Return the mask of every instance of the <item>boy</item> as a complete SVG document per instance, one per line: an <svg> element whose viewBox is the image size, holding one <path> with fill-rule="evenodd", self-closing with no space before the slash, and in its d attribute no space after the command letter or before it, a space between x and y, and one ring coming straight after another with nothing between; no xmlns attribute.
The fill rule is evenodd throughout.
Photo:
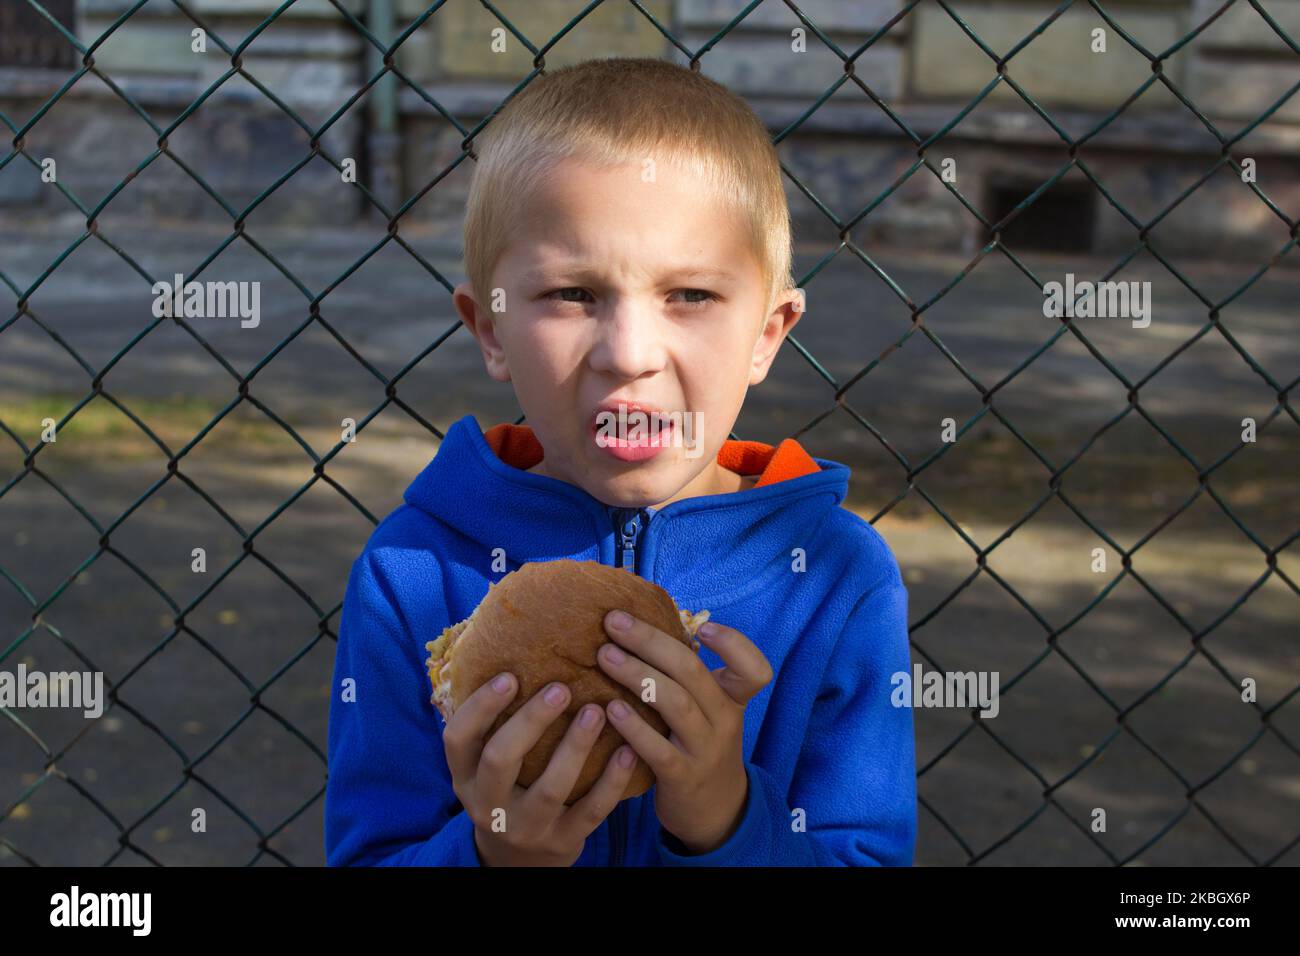
<svg viewBox="0 0 1300 956"><path fill-rule="evenodd" d="M909 670L905 593L894 558L871 526L843 508L849 468L809 456L793 438L772 446L728 439L749 386L761 382L803 306L790 272L790 227L778 160L762 124L742 100L697 72L653 59L590 60L535 79L481 133L465 226L466 281L454 290L455 308L478 342L491 377L512 384L529 425L497 424L484 433L471 414L459 419L353 565L341 619L329 731L326 848L330 865L910 865L917 823L911 709L890 705L891 675ZM426 643L471 612L494 582L527 561L599 559L662 585L683 609L707 609L718 626L696 656L642 621L620 632L609 617L599 667L635 693L653 676L669 739L615 703L574 713L563 684L537 694L489 738L486 732L517 691L508 673L477 689L443 727L424 666ZM562 804L605 720L626 740L589 794L569 808ZM515 783L521 761L550 722L568 726L546 773L526 790ZM637 759L655 771L656 785L640 798L617 801Z"/></svg>

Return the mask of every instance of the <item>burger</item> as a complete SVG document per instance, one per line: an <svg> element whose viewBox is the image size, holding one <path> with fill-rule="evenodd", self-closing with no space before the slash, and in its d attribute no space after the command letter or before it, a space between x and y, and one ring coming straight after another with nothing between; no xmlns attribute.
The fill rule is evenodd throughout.
<svg viewBox="0 0 1300 956"><path fill-rule="evenodd" d="M656 709L602 671L595 657L600 646L611 641L602 625L608 612L620 608L698 652L700 645L695 635L710 613L683 611L663 588L626 570L592 561L556 560L527 563L490 585L487 594L467 618L444 629L440 637L427 643L427 668L432 687L431 701L446 721L474 691L503 671L514 673L520 690L492 725L485 739L491 737L507 719L549 683L562 681L572 692L564 713L546 727L539 741L523 760L517 783L525 788L541 776L571 722L583 706L594 702L604 708L612 699L621 699L662 735L670 731ZM591 788L624 738L606 721L565 804L580 800ZM639 760L621 798L638 797L654 784L654 774Z"/></svg>

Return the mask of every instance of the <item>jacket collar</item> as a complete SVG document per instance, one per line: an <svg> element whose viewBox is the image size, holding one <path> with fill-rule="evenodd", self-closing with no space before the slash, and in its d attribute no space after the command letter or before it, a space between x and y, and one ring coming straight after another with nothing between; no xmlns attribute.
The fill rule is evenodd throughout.
<svg viewBox="0 0 1300 956"><path fill-rule="evenodd" d="M716 458L723 467L742 475L760 474L755 488L818 472L819 466L795 439L784 439L776 448L760 442L727 439ZM540 462L545 454L542 447L530 426L505 423L499 423L482 434L488 446L501 460L518 469L526 471Z"/></svg>
<svg viewBox="0 0 1300 956"><path fill-rule="evenodd" d="M681 606L693 609L726 602L777 562L788 565L794 548L806 547L818 523L846 496L849 469L841 463L812 457L792 438L775 447L760 442L727 440L718 455L718 463L744 474L761 474L757 486L735 492L682 499L656 510L643 525L637 544L637 573L667 588ZM600 502L579 486L524 470L542 459L542 448L529 427L502 423L484 433L473 414L462 417L449 428L436 454L406 490L404 501L435 517L487 550L503 549L510 564L568 558L616 563L616 530L632 512Z"/></svg>

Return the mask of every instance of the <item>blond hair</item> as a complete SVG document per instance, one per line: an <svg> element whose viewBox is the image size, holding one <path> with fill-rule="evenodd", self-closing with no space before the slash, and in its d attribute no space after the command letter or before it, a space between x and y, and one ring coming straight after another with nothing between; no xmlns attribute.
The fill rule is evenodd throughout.
<svg viewBox="0 0 1300 956"><path fill-rule="evenodd" d="M743 99L715 81L689 69L658 59L617 57L589 60L537 77L501 110L472 142L476 165L471 183L464 226L465 275L483 303L490 292L492 272L508 244L520 204L559 160L571 158L604 166L639 163L652 156L672 158L728 204L741 211L767 290L767 314L781 290L795 286L791 268L791 225L777 154L761 121Z"/></svg>

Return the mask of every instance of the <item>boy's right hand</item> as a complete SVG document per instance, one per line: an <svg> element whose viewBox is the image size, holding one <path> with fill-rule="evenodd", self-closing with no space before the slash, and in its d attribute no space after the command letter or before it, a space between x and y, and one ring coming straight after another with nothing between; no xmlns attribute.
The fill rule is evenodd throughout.
<svg viewBox="0 0 1300 956"><path fill-rule="evenodd" d="M626 744L616 750L590 791L571 806L564 805L602 728L605 717L603 708L588 703L571 723L542 775L527 790L516 783L524 757L531 751L547 727L563 714L571 693L565 684L549 684L514 713L486 742L484 738L494 721L519 691L514 675L504 674L509 682L503 692L493 688L497 678L483 685L455 709L443 732L443 743L455 793L473 823L477 851L483 866L571 866L582 853L586 840L618 803L638 760L634 751ZM505 831L492 831L495 810L504 810ZM555 703L546 701L545 693L556 686L564 692ZM589 711L596 716L590 727L582 726L582 716ZM619 761L624 753L632 757L625 768Z"/></svg>

